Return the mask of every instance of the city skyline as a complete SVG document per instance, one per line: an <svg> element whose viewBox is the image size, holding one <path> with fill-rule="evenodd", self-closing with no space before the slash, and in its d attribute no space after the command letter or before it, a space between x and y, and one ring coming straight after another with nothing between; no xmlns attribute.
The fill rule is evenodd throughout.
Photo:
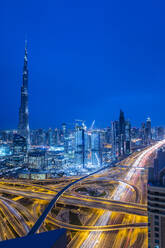
<svg viewBox="0 0 165 248"><path fill-rule="evenodd" d="M27 39L25 39L25 48L24 57L23 68L22 79L21 94L21 98L19 112L18 129L21 135L22 134L23 136L27 136L29 141L28 143L30 143L29 130L29 103L28 94L29 90L28 83L28 74L29 76L28 67L28 54ZM71 119L69 124L66 120L66 124L70 126L74 126L75 122L79 119L77 118L73 119L75 120L72 120ZM56 124L57 125L53 127L49 125L47 128L53 128L60 127L62 123L63 122L59 122ZM32 129L43 128L42 126L36 128L32 127ZM141 121L140 125L136 127L138 127L145 122L143 121ZM93 120L92 125L95 124L95 120ZM105 127L108 127L112 124L110 123ZM103 126L99 127L96 125L97 128L103 128ZM120 109L120 115L122 111L123 112L121 108ZM148 118L150 119L149 115L146 119L146 122ZM87 121L87 125L91 124ZM10 127L9 129L15 129ZM86 120L84 120L84 122L85 124ZM128 121L130 121L129 118Z"/></svg>
<svg viewBox="0 0 165 248"><path fill-rule="evenodd" d="M111 120L115 120L120 108L126 112L129 119L134 120L133 126L138 125L150 115L153 125L164 125L164 80L165 76L164 69L164 58L165 54L163 28L165 20L161 6L150 4L146 1L141 8L132 3L112 3L95 1L79 3L74 1L70 4L65 1L58 3L49 2L46 6L41 0L40 5L31 1L27 4L17 1L8 5L2 4L3 11L1 18L3 38L0 42L2 49L0 61L0 74L1 86L0 103L6 107L1 109L1 128L16 128L18 123L17 110L20 104L19 92L22 76L22 59L24 51L24 40L27 32L29 56L29 103L30 125L33 128L44 127L51 127L56 126L63 122L70 122L77 118L86 119L89 124L95 119L97 125L102 127L110 125Z"/></svg>
<svg viewBox="0 0 165 248"><path fill-rule="evenodd" d="M0 247L19 247L102 248L165 248L165 173L165 112L164 103L165 81L165 36L164 32L165 20L165 4L160 1L138 1L86 0L36 1L8 0L1 3L0 21L1 25L0 88L0 234Z"/></svg>

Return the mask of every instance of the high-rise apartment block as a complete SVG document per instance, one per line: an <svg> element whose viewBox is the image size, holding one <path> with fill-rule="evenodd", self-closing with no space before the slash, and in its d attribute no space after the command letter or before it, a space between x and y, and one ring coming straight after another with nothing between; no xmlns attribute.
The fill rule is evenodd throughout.
<svg viewBox="0 0 165 248"><path fill-rule="evenodd" d="M165 234L164 236L165 230L165 147L164 147L157 151L157 157L154 161L154 166L153 168L149 168L148 187L148 220L149 224L148 231L149 244L149 248L153 248L157 247L161 248L165 247Z"/></svg>

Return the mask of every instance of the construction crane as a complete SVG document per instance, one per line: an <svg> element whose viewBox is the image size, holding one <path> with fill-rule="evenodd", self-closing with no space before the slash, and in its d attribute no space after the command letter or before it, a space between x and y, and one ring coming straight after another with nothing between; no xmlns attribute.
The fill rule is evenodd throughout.
<svg viewBox="0 0 165 248"><path fill-rule="evenodd" d="M85 120L81 120L77 119L74 121L79 122L80 122L84 129L88 129L87 128L85 124Z"/></svg>
<svg viewBox="0 0 165 248"><path fill-rule="evenodd" d="M93 120L91 127L90 126L89 130L92 130L94 126L95 122L95 120Z"/></svg>

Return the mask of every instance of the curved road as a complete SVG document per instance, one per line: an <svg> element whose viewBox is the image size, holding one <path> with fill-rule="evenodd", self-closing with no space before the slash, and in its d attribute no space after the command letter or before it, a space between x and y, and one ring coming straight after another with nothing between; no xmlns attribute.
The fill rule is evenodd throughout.
<svg viewBox="0 0 165 248"><path fill-rule="evenodd" d="M43 223L46 218L48 214L56 203L57 201L63 193L67 191L71 186L89 177L102 171L103 170L107 169L109 167L105 166L107 167L104 167L86 176L84 176L77 180L69 184L60 191L57 194L50 202L44 211L35 224L32 228L27 235L27 236L35 234L39 229Z"/></svg>

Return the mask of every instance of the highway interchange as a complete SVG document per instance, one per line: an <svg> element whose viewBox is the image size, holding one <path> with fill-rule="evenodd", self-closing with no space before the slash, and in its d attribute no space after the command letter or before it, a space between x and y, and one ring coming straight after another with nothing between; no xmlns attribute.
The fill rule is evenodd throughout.
<svg viewBox="0 0 165 248"><path fill-rule="evenodd" d="M43 181L35 181L10 179L0 179L0 240L9 239L26 235L28 234L38 219L52 200L63 190L62 194L60 194L54 206L45 217L44 222L39 229L39 232L55 229L61 227L67 228L68 232L68 247L94 248L101 247L126 248L147 247L147 168L153 161L153 155L157 149L165 143L165 139L141 151L134 153L127 158L116 165L115 167L107 168L92 175L84 178L80 181L80 177L64 177L57 179L50 179ZM98 191L101 196L91 194L89 189Z"/></svg>

